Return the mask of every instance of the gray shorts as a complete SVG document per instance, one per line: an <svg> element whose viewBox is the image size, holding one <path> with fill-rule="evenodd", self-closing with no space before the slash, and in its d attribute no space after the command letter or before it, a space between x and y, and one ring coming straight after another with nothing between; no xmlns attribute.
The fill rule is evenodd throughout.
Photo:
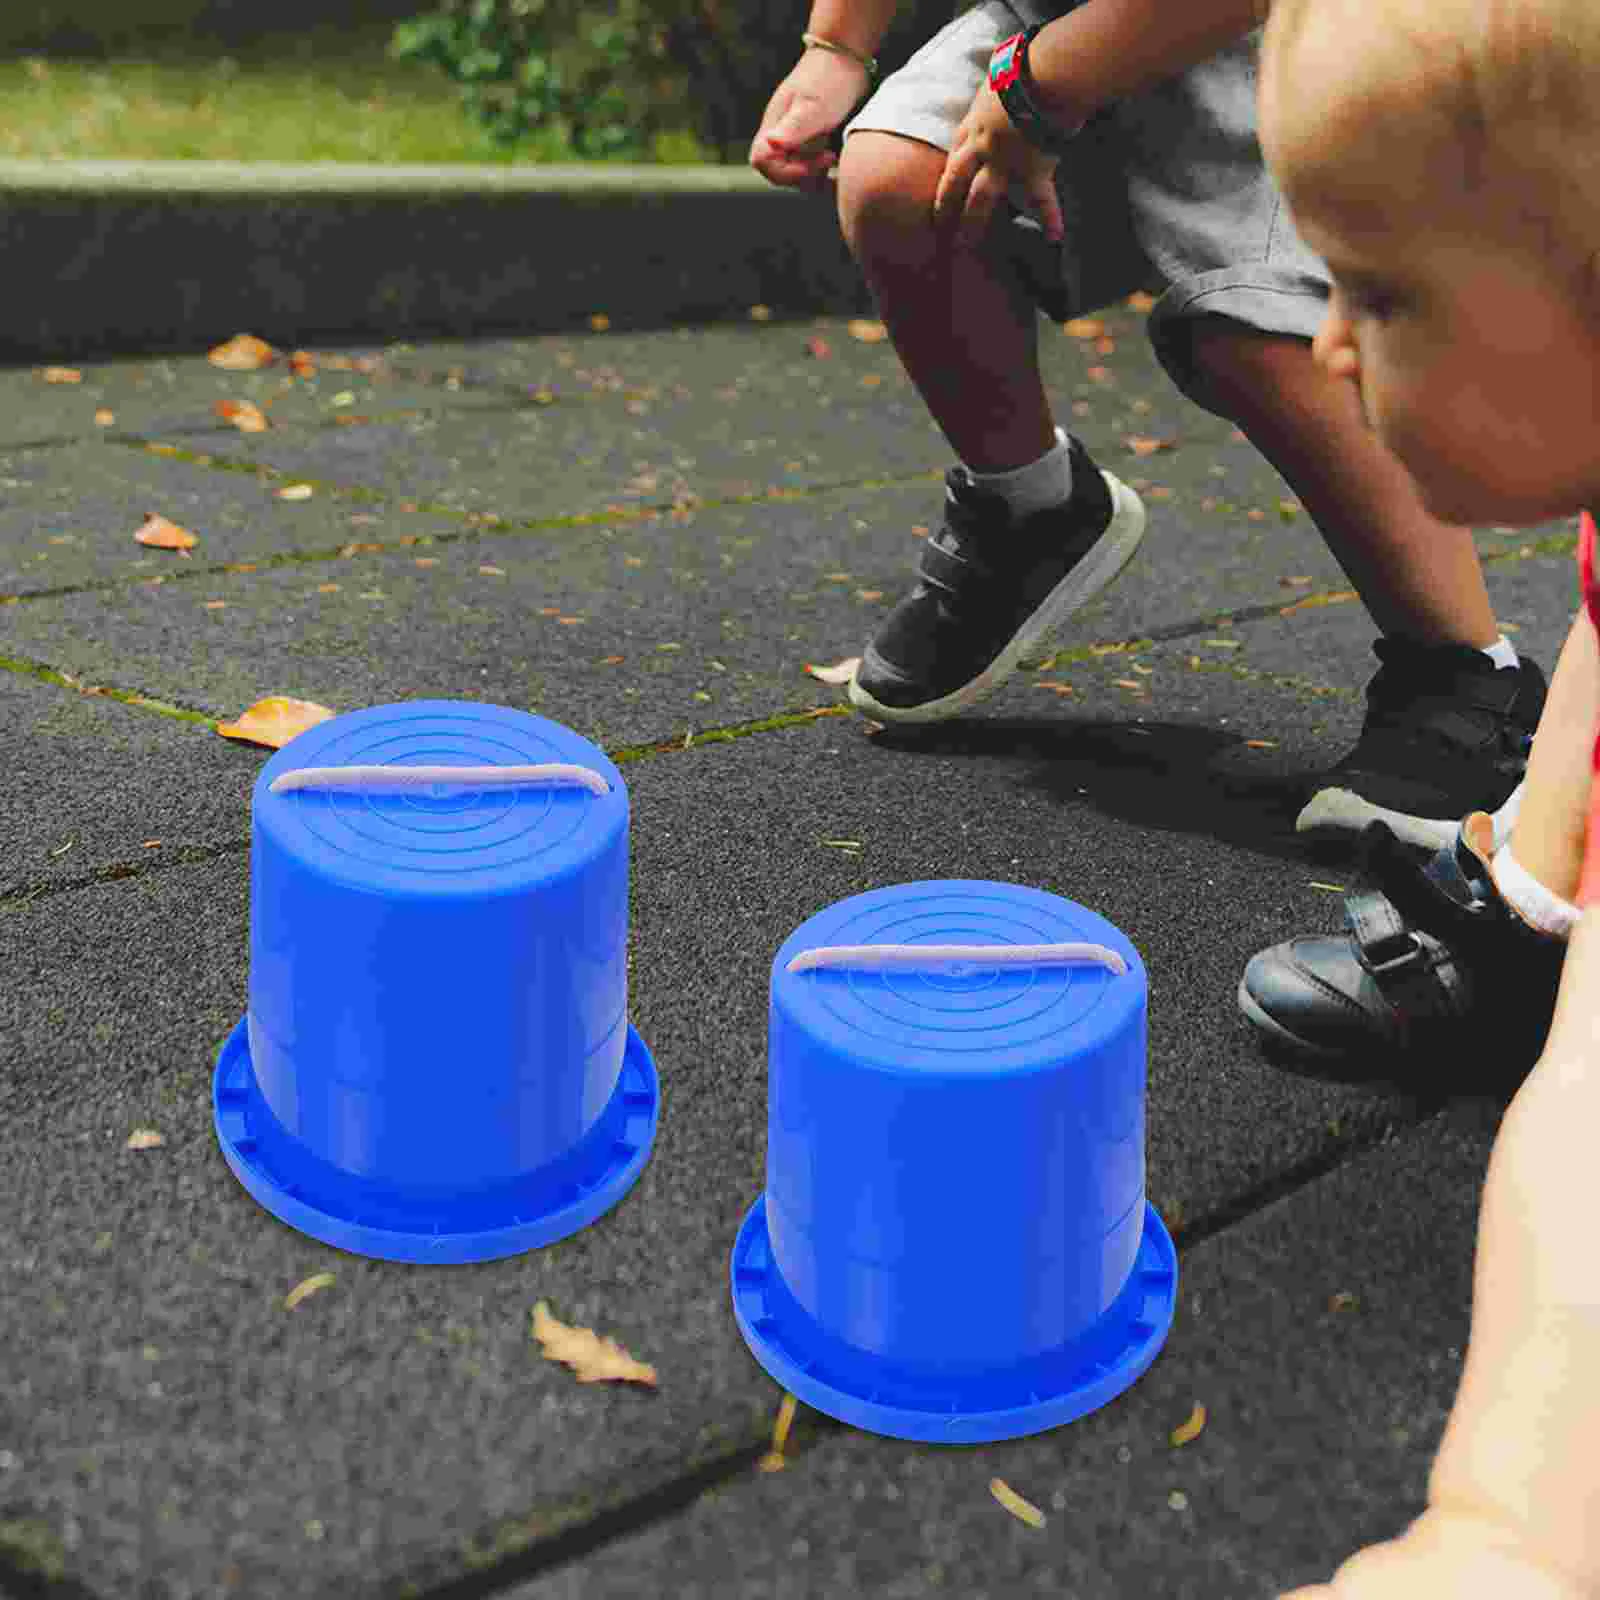
<svg viewBox="0 0 1600 1600"><path fill-rule="evenodd" d="M1227 317L1262 332L1311 338L1322 319L1331 283L1324 265L1295 232L1280 193L1265 168L1256 135L1256 64L1259 35L1253 33L1184 73L1108 107L1077 136L1056 172L1067 232L1064 244L1052 245L1034 218L1019 213L1007 236L1025 280L1046 314L1061 321L1144 289L1159 294L1147 327L1156 354L1180 390L1202 405L1210 405L1192 361L1185 322L1206 315ZM881 85L845 130L893 132L947 151L984 78L993 46L1023 24L1054 13L1047 0L985 0L940 31Z"/></svg>

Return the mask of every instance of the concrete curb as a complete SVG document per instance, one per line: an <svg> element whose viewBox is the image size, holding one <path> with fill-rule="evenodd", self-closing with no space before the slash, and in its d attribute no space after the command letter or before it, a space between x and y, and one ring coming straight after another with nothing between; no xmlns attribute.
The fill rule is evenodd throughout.
<svg viewBox="0 0 1600 1600"><path fill-rule="evenodd" d="M9 292L0 319L0 360L197 350L244 329L281 344L576 330L603 312L616 328L723 319L764 303L776 315L864 310L866 292L827 201L777 190L746 168L641 166L483 167L288 166L194 162L0 163L0 237Z"/></svg>

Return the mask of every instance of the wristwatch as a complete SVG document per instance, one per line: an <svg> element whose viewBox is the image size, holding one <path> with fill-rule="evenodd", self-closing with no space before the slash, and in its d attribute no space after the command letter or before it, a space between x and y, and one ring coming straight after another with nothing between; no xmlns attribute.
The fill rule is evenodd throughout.
<svg viewBox="0 0 1600 1600"><path fill-rule="evenodd" d="M1046 24L1036 24L1002 41L992 52L989 67L989 83L1017 130L1028 142L1052 155L1061 155L1078 129L1067 129L1051 118L1039 104L1027 57L1030 43Z"/></svg>

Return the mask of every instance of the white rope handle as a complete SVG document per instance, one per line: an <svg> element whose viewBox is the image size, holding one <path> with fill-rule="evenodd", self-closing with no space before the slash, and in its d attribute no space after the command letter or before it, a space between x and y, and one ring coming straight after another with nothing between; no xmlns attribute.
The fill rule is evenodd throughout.
<svg viewBox="0 0 1600 1600"><path fill-rule="evenodd" d="M600 774L580 765L561 763L533 765L485 766L356 765L297 769L277 776L268 787L271 794L308 789L374 792L403 792L434 785L457 785L476 788L502 788L536 784L582 787L599 796L610 792L609 782Z"/></svg>
<svg viewBox="0 0 1600 1600"><path fill-rule="evenodd" d="M950 965L957 963L987 967L1006 967L1099 964L1118 976L1128 971L1125 959L1117 951L1096 943L1060 943L1033 945L975 945L893 944L822 947L801 952L791 959L786 970L796 973L819 969L898 970Z"/></svg>

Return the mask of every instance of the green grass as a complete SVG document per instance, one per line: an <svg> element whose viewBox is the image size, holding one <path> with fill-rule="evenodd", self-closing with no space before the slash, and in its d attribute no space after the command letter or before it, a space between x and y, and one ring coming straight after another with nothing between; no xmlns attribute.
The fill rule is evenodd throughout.
<svg viewBox="0 0 1600 1600"><path fill-rule="evenodd" d="M377 51L354 59L87 61L37 57L0 62L0 159L194 159L273 162L462 163L550 162L576 159L559 133L537 134L512 150L496 144L472 125L460 106L455 86L431 66L391 61ZM705 159L692 135L659 139L653 159L680 164Z"/></svg>

